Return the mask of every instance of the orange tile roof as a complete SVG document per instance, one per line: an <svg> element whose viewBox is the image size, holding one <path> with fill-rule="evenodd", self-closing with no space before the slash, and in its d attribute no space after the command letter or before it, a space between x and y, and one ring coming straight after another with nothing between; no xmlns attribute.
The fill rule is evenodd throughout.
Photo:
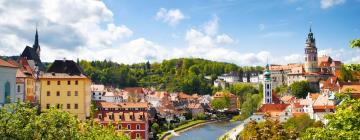
<svg viewBox="0 0 360 140"><path fill-rule="evenodd" d="M17 68L17 66L10 63L4 60L0 59L0 67L6 67L13 68Z"/></svg>
<svg viewBox="0 0 360 140"><path fill-rule="evenodd" d="M360 93L360 85L358 84L352 84L350 85L343 85L341 89L341 92L347 92L347 90L350 90L350 93Z"/></svg>
<svg viewBox="0 0 360 140"><path fill-rule="evenodd" d="M97 106L103 108L148 108L148 103L146 102L123 102L119 103L103 102L97 102Z"/></svg>
<svg viewBox="0 0 360 140"><path fill-rule="evenodd" d="M268 68L272 71L281 70L291 70L292 68L301 66L304 64L290 64L286 65L270 65L270 68Z"/></svg>
<svg viewBox="0 0 360 140"><path fill-rule="evenodd" d="M321 106L313 106L313 109L334 109L337 107L334 105L325 105Z"/></svg>
<svg viewBox="0 0 360 140"><path fill-rule="evenodd" d="M288 108L289 104L263 104L258 111L259 112L264 112L262 113L271 112L283 112L286 108L287 106Z"/></svg>
<svg viewBox="0 0 360 140"><path fill-rule="evenodd" d="M225 96L225 92L217 92L214 94L214 98L220 98ZM232 98L233 97L237 97L235 95L231 93L227 93L227 96Z"/></svg>
<svg viewBox="0 0 360 140"><path fill-rule="evenodd" d="M132 93L144 93L144 88L140 87L127 87L122 90Z"/></svg>
<svg viewBox="0 0 360 140"><path fill-rule="evenodd" d="M147 122L148 118L148 113L146 112L107 112L105 113L97 112L97 114L93 117L97 117L93 119L97 122L105 121L106 122L111 122L109 121L116 122L126 123L133 122ZM103 118L101 119L98 118L98 115L101 114ZM112 116L113 118L114 119L110 119L109 116Z"/></svg>
<svg viewBox="0 0 360 140"><path fill-rule="evenodd" d="M23 78L27 77L22 71L21 69L17 69L16 77L19 78Z"/></svg>

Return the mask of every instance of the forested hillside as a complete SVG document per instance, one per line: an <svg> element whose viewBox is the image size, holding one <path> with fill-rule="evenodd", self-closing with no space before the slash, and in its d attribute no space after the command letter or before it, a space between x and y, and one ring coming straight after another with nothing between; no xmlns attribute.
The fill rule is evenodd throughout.
<svg viewBox="0 0 360 140"><path fill-rule="evenodd" d="M213 92L212 85L217 76L234 71L235 72L239 73L240 77L244 72L253 71L261 71L263 67L240 67L234 64L200 59L186 58L165 60L160 63L143 63L128 65L118 63L105 60L103 61L88 61L82 60L80 63L84 71L94 82L121 88L124 87L132 87L136 86L147 87L154 87L158 89L170 91L170 92L177 91L182 91L188 93L209 94ZM210 76L212 79L206 79L205 76Z"/></svg>

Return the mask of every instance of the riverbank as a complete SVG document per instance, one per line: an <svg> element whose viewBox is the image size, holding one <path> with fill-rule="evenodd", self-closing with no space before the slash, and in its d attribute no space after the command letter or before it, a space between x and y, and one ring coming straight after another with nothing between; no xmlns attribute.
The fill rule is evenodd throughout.
<svg viewBox="0 0 360 140"><path fill-rule="evenodd" d="M197 120L197 122L191 122L178 127L172 130L166 132L159 137L159 140L166 140L170 139L173 135L175 133L179 134L186 131L191 129L195 127L200 127L198 126L204 125L209 123L218 122L218 120L212 120L208 121L202 120Z"/></svg>
<svg viewBox="0 0 360 140"><path fill-rule="evenodd" d="M241 124L229 131L224 134L217 139L219 140L236 140L237 137L244 128L244 123L241 123Z"/></svg>

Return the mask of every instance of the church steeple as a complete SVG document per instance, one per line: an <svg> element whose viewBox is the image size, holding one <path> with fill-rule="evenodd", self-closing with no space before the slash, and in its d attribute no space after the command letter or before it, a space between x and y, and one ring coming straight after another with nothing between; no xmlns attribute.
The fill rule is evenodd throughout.
<svg viewBox="0 0 360 140"><path fill-rule="evenodd" d="M33 48L36 52L39 57L40 55L40 47L38 39L38 31L36 26L36 31L35 38L33 46Z"/></svg>

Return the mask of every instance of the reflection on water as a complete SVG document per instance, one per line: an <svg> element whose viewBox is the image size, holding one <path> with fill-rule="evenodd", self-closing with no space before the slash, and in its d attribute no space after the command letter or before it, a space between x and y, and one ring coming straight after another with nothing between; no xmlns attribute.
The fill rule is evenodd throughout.
<svg viewBox="0 0 360 140"><path fill-rule="evenodd" d="M216 123L212 123L203 125L189 130L181 133L180 134L179 136L174 136L169 139L172 140L215 140L223 134L228 131L240 124L242 122L218 122Z"/></svg>

